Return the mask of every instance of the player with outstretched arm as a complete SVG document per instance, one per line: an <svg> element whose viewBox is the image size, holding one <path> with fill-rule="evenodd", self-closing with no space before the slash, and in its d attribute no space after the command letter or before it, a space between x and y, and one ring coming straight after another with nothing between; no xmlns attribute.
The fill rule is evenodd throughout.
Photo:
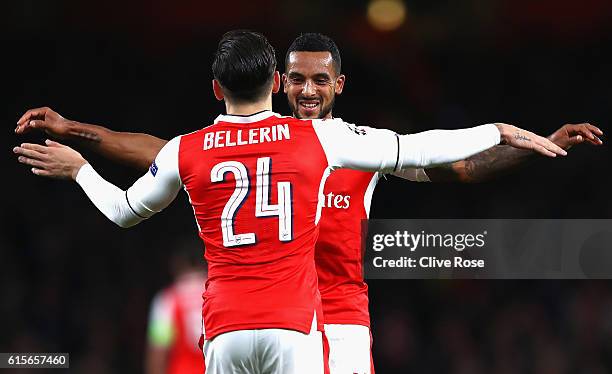
<svg viewBox="0 0 612 374"><path fill-rule="evenodd" d="M15 148L21 162L32 166L35 175L75 179L98 208L113 221L124 227L132 226L160 211L172 201L181 188L187 190L206 249L209 266L209 286L206 291L203 311L205 334L204 350L208 372L250 372L261 369L282 373L323 371L323 361L321 306L314 261L314 245L322 207L319 203L325 180L333 168L353 168L373 171L392 172L408 168L432 166L461 160L503 142L518 148L534 150L550 157L567 154L547 139L507 124L490 124L462 130L434 131L401 136L389 131L355 127L340 120L300 120L271 113L271 94L281 87L273 50L260 34L240 31L227 33L220 42L213 66L215 97L225 100L227 115L219 116L213 125L192 133L174 138L162 148L148 172L125 192L104 180L75 150L48 140L46 146L27 144ZM237 49L248 51L247 59L237 57ZM266 352L263 358L255 356L255 351ZM264 219L268 225L258 224Z"/></svg>
<svg viewBox="0 0 612 374"><path fill-rule="evenodd" d="M368 288L363 278L360 239L361 220L369 217L371 197L381 175L377 173L344 169L333 172L327 180L322 198L323 211L319 226L320 233L316 244L315 259L323 307L326 332L330 347L330 368L332 373L372 372L370 321L368 306ZM285 59L286 70L282 77L284 89L294 117L304 119L331 118L336 95L343 93L345 77L341 72L341 58L339 49L329 37L315 33L305 33L296 38L288 49ZM103 127L67 120L49 108L38 108L27 111L19 120L16 132L20 134L36 129L43 130L53 137L75 141L121 163L146 171L156 155L168 141L146 134L115 132ZM399 177L419 181L443 181L478 182L520 165L526 160L532 158L535 153L506 146L497 146L461 161L426 169L410 169L393 173ZM564 125L548 138L563 149L585 142L600 146L602 131L588 123Z"/></svg>

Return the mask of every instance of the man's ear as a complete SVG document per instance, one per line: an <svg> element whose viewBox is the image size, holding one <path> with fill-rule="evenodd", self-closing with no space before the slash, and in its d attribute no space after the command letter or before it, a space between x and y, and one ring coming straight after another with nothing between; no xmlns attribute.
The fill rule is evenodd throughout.
<svg viewBox="0 0 612 374"><path fill-rule="evenodd" d="M336 95L340 95L342 93L346 79L345 75L341 74L337 77L335 85L335 93Z"/></svg>
<svg viewBox="0 0 612 374"><path fill-rule="evenodd" d="M274 74L272 90L273 95L274 94L278 93L278 92L280 88L280 75L279 71L275 71Z"/></svg>
<svg viewBox="0 0 612 374"><path fill-rule="evenodd" d="M215 79L212 80L212 85L215 98L220 101L224 100L224 94L221 86L219 82Z"/></svg>
<svg viewBox="0 0 612 374"><path fill-rule="evenodd" d="M282 74L282 78L283 92L286 94L288 92L287 83L288 77L286 73L284 73Z"/></svg>

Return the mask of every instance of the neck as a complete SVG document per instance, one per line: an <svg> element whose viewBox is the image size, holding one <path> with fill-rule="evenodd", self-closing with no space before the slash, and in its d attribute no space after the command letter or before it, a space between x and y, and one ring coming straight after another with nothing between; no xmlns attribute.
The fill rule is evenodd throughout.
<svg viewBox="0 0 612 374"><path fill-rule="evenodd" d="M272 98L270 94L268 97L262 100L256 102L244 103L240 103L230 102L227 100L225 100L226 112L229 115L248 115L252 114L266 110L272 110Z"/></svg>
<svg viewBox="0 0 612 374"><path fill-rule="evenodd" d="M332 119L333 117L333 115L331 111L326 115L326 116L321 119ZM294 113L291 115L295 118L301 119ZM302 119L313 119L315 118L300 118Z"/></svg>

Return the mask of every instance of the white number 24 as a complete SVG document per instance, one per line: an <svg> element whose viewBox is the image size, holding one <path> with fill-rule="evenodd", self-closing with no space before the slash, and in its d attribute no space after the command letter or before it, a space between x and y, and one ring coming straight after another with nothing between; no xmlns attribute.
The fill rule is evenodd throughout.
<svg viewBox="0 0 612 374"><path fill-rule="evenodd" d="M243 163L236 161L226 161L215 165L211 171L211 182L222 182L226 173L233 173L236 185L235 189L225 206L221 215L221 226L224 246L229 247L253 244L257 242L255 233L234 234L234 219L238 210L243 203L249 191L250 185L248 171ZM271 157L263 157L257 159L256 184L256 217L263 217L278 216L279 222L279 240L285 242L292 240L292 213L291 186L290 182L278 182L277 189L277 204L269 204Z"/></svg>

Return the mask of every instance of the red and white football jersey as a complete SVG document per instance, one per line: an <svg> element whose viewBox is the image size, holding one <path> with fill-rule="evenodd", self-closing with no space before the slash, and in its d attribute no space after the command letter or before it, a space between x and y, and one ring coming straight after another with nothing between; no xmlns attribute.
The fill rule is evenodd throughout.
<svg viewBox="0 0 612 374"><path fill-rule="evenodd" d="M340 120L300 120L264 111L250 116L219 116L213 125L193 133L176 137L161 149L149 172L124 191L105 181L88 163L80 169L76 179L93 203L112 220L124 227L129 227L159 212L172 202L182 187L187 191L206 250L209 272L203 310L206 339L212 339L217 335L228 331L271 328L282 328L308 333L316 312L318 329L322 329L322 310L314 259L314 250L319 231L318 224L325 199L324 182L334 168L344 168L384 172L456 161L498 144L501 136L495 125L485 125L469 129L444 132L437 131L401 136L387 130L355 127ZM345 204L344 198L330 197L329 204Z"/></svg>
<svg viewBox="0 0 612 374"><path fill-rule="evenodd" d="M322 312L314 261L314 245L318 234L315 224L319 186L328 163L313 128L291 118L262 113L263 115L244 117L222 115L214 125L182 137L179 150L179 171L195 213L201 236L205 243L209 277L204 298L203 314L206 338L210 340L220 333L236 330L280 328L309 332L315 310L319 318L318 327L322 328Z"/></svg>
<svg viewBox="0 0 612 374"><path fill-rule="evenodd" d="M319 223L320 229L319 239L316 244L315 260L323 306L325 324L356 324L370 327L368 306L368 287L363 278L361 231L362 220L368 218L372 194L379 177L379 173L344 169L333 171L327 180L324 189L322 217Z"/></svg>
<svg viewBox="0 0 612 374"><path fill-rule="evenodd" d="M319 318L318 325L322 330L322 310L314 259L314 248L318 235L317 222L320 215L319 195L330 170L328 160L350 153L330 145L336 136L348 133L355 137L367 136L356 132L350 125L320 125L320 121L306 121L265 112L251 116L220 116L214 125L181 137L178 160L180 176L193 206L201 237L205 243L209 275L203 310L206 339L211 339L220 333L236 330L270 328L282 328L309 332L314 311ZM385 130L383 137L390 147L372 161L379 169L383 164L393 169L397 160L397 148L394 134ZM371 134L371 142L381 137ZM357 163L361 160L350 158Z"/></svg>
<svg viewBox="0 0 612 374"><path fill-rule="evenodd" d="M363 249L361 244L362 224L368 219L373 193L381 175L379 172L369 172L347 169L340 169L333 172L326 180L323 196L323 209L319 226L320 232L315 251L315 259L323 307L325 324L350 324L370 326L368 303L368 287L363 278ZM423 168L412 168L393 172L392 174L403 179L420 182L429 181Z"/></svg>

